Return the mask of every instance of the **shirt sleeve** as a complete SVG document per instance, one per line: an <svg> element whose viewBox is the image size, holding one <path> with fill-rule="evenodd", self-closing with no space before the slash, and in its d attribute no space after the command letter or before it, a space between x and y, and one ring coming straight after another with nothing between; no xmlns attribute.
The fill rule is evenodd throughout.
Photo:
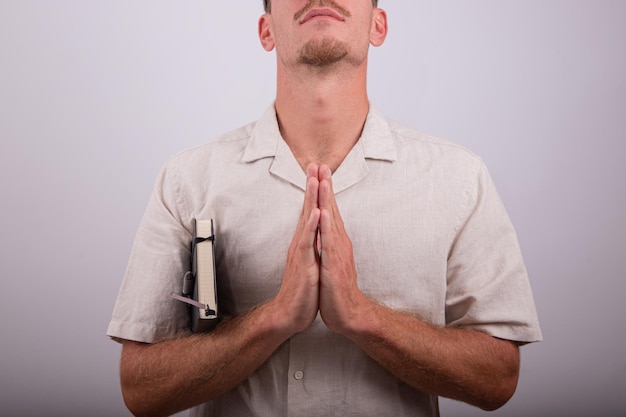
<svg viewBox="0 0 626 417"><path fill-rule="evenodd" d="M523 343L540 341L542 337L530 284L515 231L486 167L481 163L477 174L467 190L465 204L448 260L446 307L446 322L448 326L479 330L496 337Z"/></svg>
<svg viewBox="0 0 626 417"><path fill-rule="evenodd" d="M171 298L171 292L181 292L183 274L190 269L190 244L193 233L185 226L184 205L179 188L176 184L176 171L171 161L160 172L139 227L134 243L124 277L107 331L107 334L115 340L123 339L149 343L153 343L174 337L187 329L189 322L188 310L185 304Z"/></svg>

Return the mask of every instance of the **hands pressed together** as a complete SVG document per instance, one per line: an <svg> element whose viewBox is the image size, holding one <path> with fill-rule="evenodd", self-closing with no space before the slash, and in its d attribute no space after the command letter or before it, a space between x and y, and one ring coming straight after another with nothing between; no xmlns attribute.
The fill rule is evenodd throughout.
<svg viewBox="0 0 626 417"><path fill-rule="evenodd" d="M289 248L282 285L275 301L279 303L286 313L285 319L290 332L295 333L305 330L315 319L319 311L324 322L333 331L344 334L356 330L360 312L370 302L358 288L352 243L345 229L334 195L330 168L326 165L319 166L312 163L307 166L307 179L304 203L297 227Z"/></svg>
<svg viewBox="0 0 626 417"><path fill-rule="evenodd" d="M223 395L249 377L285 340L309 327L319 314L330 330L346 336L393 375L418 390L457 399L490 410L497 408L509 399L515 390L519 373L519 353L517 343L493 337L478 331L434 327L413 316L391 310L372 301L359 290L352 243L346 231L335 199L330 168L325 165L310 164L307 168L307 183L302 211L289 249L281 287L276 297L248 313L234 318L210 333L167 341L150 345L128 341L124 343L121 365L122 390L128 407L139 415L172 413ZM201 350L198 343L207 343Z"/></svg>

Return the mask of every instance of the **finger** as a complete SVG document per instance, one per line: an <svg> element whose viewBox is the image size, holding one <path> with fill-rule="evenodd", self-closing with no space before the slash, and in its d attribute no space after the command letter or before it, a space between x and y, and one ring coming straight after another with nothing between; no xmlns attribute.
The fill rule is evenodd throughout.
<svg viewBox="0 0 626 417"><path fill-rule="evenodd" d="M331 221L331 216L329 211L325 209L320 209L320 216L319 227L320 237L322 240L322 249L325 245L329 245L333 235L332 232L334 228Z"/></svg>
<svg viewBox="0 0 626 417"><path fill-rule="evenodd" d="M319 219L321 215L319 208L319 166L311 162L307 167L307 170L307 189L310 189L310 198L315 198L314 208L312 210L312 217L309 221L316 221L313 243L315 256L318 260L321 255L321 240L319 226ZM313 224L308 223L307 228L313 227ZM318 179L317 184L316 185L314 179ZM311 181L310 186L308 182Z"/></svg>
<svg viewBox="0 0 626 417"><path fill-rule="evenodd" d="M314 163L309 163L307 166L306 170L307 178L311 176L315 176L315 177L319 178L319 172L320 166Z"/></svg>
<svg viewBox="0 0 626 417"><path fill-rule="evenodd" d="M320 181L325 180L323 179L332 180L332 172L329 166L325 164L321 164L318 169L319 173L318 177Z"/></svg>
<svg viewBox="0 0 626 417"><path fill-rule="evenodd" d="M302 209L300 220L301 225L306 222L306 220L309 216L313 210L319 207L318 203L319 187L319 181L317 177L318 173L318 168L315 164L310 164L307 168L307 179L306 183L305 196L303 204Z"/></svg>
<svg viewBox="0 0 626 417"><path fill-rule="evenodd" d="M324 203L327 204L327 208L334 214L335 211L338 211L335 200L332 177L332 172L328 165L323 164L319 168L319 174L320 188L322 183L328 183L328 188L323 189L324 195L320 195L320 199L324 196Z"/></svg>
<svg viewBox="0 0 626 417"><path fill-rule="evenodd" d="M335 230L340 231L343 229L343 223L335 197L332 185L332 178L326 176L326 174L322 174L324 179L320 181L319 188L319 205L320 209L329 211L331 224Z"/></svg>
<svg viewBox="0 0 626 417"><path fill-rule="evenodd" d="M301 258L305 264L310 264L314 263L319 255L317 247L318 243L318 234L320 217L321 213L318 208L314 208L310 213L304 224L298 237L298 247L301 253L304 258Z"/></svg>
<svg viewBox="0 0 626 417"><path fill-rule="evenodd" d="M336 248L339 231L338 226L334 220L334 217L332 213L332 204L331 199L334 200L331 183L325 179L320 185L320 203L319 244L318 252L323 263L327 263L330 259L328 257ZM322 251L326 256L321 256Z"/></svg>
<svg viewBox="0 0 626 417"><path fill-rule="evenodd" d="M314 247L317 237L319 227L319 223L321 215L320 209L314 207L310 212L303 225L300 238L302 245L307 246Z"/></svg>
<svg viewBox="0 0 626 417"><path fill-rule="evenodd" d="M327 209L332 211L332 206L334 203L334 193L332 187L332 174L330 168L324 164L319 167L319 183L320 181L319 190L319 207L322 208Z"/></svg>
<svg viewBox="0 0 626 417"><path fill-rule="evenodd" d="M315 239L315 247L318 259L321 259L322 249L322 244L320 227L318 226ZM321 213L320 211L320 215L321 217Z"/></svg>
<svg viewBox="0 0 626 417"><path fill-rule="evenodd" d="M307 220L305 227L306 232L310 235L309 241L314 242L317 238L319 231L319 226L321 214L321 210L318 208L314 208L311 212L309 217Z"/></svg>

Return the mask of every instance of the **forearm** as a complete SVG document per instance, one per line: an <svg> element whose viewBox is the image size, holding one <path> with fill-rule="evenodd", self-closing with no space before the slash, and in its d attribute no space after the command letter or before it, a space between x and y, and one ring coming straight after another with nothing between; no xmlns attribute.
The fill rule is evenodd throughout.
<svg viewBox="0 0 626 417"><path fill-rule="evenodd" d="M289 248L281 287L276 297L248 313L225 323L209 334L196 335L151 345L126 342L123 349L121 365L122 390L128 408L137 415L169 415L217 397L236 387L262 365L281 344L294 334L303 331L314 321L318 311L319 291L319 268L315 245L318 228L320 212L317 206L318 187L317 168L312 165L307 169L307 186L301 215Z"/></svg>
<svg viewBox="0 0 626 417"><path fill-rule="evenodd" d="M269 356L290 336L280 326L280 320L271 302L243 315L221 325L211 333L187 336L151 345L128 342L124 343L121 362L121 381L124 398L129 409L136 415L165 416L180 411L222 395L237 386L266 361Z"/></svg>
<svg viewBox="0 0 626 417"><path fill-rule="evenodd" d="M382 306L370 302L367 320L357 320L356 325L347 335L371 357L402 381L419 390L462 401L487 410L492 410L500 407L512 396L517 385L519 369L519 354L517 345L513 342L497 339L481 332L450 328L439 328L426 323L415 317L393 311Z"/></svg>
<svg viewBox="0 0 626 417"><path fill-rule="evenodd" d="M349 338L371 357L398 378L418 390L463 401L485 409L496 409L508 400L516 389L519 367L519 354L517 345L512 342L497 339L480 332L434 327L415 317L394 311L378 304L366 297L359 288L352 243L345 229L332 187L332 179L329 167L323 165L319 168L320 178L319 190L320 230L322 249L320 275L320 314L326 325L333 331Z"/></svg>

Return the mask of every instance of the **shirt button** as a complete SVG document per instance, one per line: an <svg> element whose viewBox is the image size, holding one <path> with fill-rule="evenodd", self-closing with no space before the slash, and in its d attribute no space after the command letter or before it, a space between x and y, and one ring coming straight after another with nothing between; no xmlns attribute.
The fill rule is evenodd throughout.
<svg viewBox="0 0 626 417"><path fill-rule="evenodd" d="M294 378L297 380L299 380L303 379L304 373L301 371L296 371L294 374Z"/></svg>

